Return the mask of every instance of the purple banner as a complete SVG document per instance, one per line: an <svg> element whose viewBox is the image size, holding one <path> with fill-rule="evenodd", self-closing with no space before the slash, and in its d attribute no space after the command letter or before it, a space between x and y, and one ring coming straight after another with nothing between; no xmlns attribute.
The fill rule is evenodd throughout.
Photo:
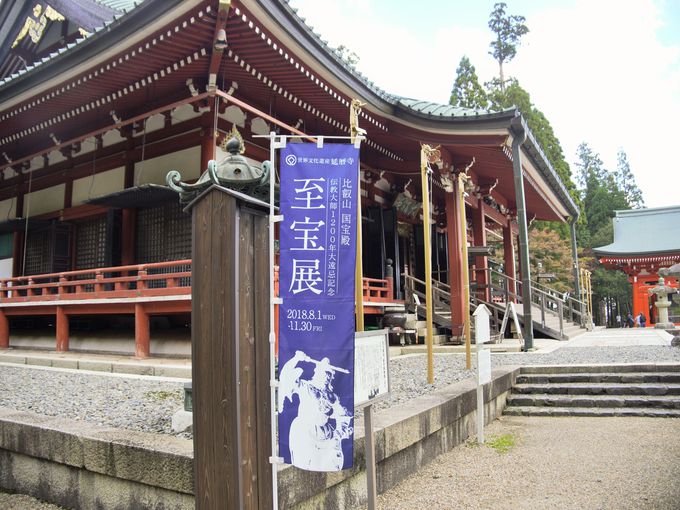
<svg viewBox="0 0 680 510"><path fill-rule="evenodd" d="M354 307L356 242L357 185L359 153L353 145L327 144L320 148L313 144L290 144L281 151L280 170L281 179L280 202L283 219L280 225L280 295L283 299L279 320L279 450L285 462L309 471L335 471L352 467L353 455L354 375Z"/></svg>

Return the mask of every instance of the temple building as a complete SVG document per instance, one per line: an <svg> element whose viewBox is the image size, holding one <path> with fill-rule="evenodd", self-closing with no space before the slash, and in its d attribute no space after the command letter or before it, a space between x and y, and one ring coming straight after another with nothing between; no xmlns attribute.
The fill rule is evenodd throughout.
<svg viewBox="0 0 680 510"><path fill-rule="evenodd" d="M680 206L615 211L613 221L614 243L593 250L600 263L610 269L620 270L626 273L632 286L632 312L635 317L642 312L647 319L647 325L656 323L657 312L654 306L655 296L648 291L658 284L660 269L669 267L680 262ZM670 320L676 323L680 322L680 306L676 303L670 308ZM666 285L678 289L680 286L677 278L670 277L665 281Z"/></svg>
<svg viewBox="0 0 680 510"><path fill-rule="evenodd" d="M532 312L532 287L527 229L532 219L574 223L579 211L516 108L490 113L391 95L361 74L307 26L285 0L92 0L28 1L4 0L0 5L0 163L0 346L127 352L138 355L190 353L191 220L165 182L169 170L178 170L186 182L200 178L211 160L224 160L231 136L242 137L237 151L256 168L269 158L268 133L298 134L301 141L316 136L350 135L350 103L361 101L360 126L367 134L361 145L361 175L365 312L376 325L386 307L411 307L424 273L422 195L419 167L421 143L439 146L440 157L433 165L431 222L438 325L455 337L471 308L465 300L463 245L471 246L470 273L474 303L522 302L525 323L550 335L565 339L566 322L578 321L578 306L555 299L543 312L559 315L552 326ZM503 259L491 266L488 248L492 241L503 246ZM101 328L120 335L98 336Z"/></svg>

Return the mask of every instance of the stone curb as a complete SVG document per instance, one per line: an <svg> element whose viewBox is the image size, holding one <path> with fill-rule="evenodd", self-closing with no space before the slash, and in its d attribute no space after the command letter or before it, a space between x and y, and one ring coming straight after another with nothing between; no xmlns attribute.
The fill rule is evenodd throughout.
<svg viewBox="0 0 680 510"><path fill-rule="evenodd" d="M108 361L91 359L60 358L49 356L31 356L0 353L0 362L9 363L60 368L128 374L191 379L191 366L158 364L132 361L128 362Z"/></svg>

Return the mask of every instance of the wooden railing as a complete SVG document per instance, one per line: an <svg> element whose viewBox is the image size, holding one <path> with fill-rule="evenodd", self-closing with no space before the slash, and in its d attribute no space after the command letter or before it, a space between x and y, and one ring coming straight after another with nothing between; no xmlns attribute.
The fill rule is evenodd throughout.
<svg viewBox="0 0 680 510"><path fill-rule="evenodd" d="M0 279L0 304L9 303L85 299L125 298L151 296L183 295L191 293L191 259L173 261L92 269ZM393 283L390 279L363 278L363 293L365 301L374 303L387 302L394 302ZM278 288L278 267L275 267L275 284Z"/></svg>
<svg viewBox="0 0 680 510"><path fill-rule="evenodd" d="M568 294L564 294L541 283L533 281L531 293L532 304L537 306L541 315L533 320L539 320L545 328L546 316L553 315L559 319L559 333L563 333L565 320L589 328L589 319L585 311L585 304ZM491 297L491 301L495 303L513 301L517 303L522 303L522 282L491 269L481 269L476 272L487 271L486 281L489 283L485 286L476 284L474 289L481 290L488 287Z"/></svg>
<svg viewBox="0 0 680 510"><path fill-rule="evenodd" d="M378 279L363 277L363 291L364 301L371 302L394 302L393 283L388 279Z"/></svg>
<svg viewBox="0 0 680 510"><path fill-rule="evenodd" d="M191 259L166 262L90 269L5 279L0 280L0 303L27 302L58 300L115 298L128 298L133 297L179 295L191 293Z"/></svg>

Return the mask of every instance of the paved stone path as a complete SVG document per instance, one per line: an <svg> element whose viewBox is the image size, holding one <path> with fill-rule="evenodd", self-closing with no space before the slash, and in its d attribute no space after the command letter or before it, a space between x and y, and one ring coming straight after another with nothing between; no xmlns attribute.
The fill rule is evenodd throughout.
<svg viewBox="0 0 680 510"><path fill-rule="evenodd" d="M392 510L422 508L434 509L499 510L581 510L585 509L618 510L678 510L680 502L680 419L644 418L551 418L503 417L485 428L487 440L510 434L516 444L506 453L499 453L488 445L476 446L470 441L435 459L432 463L379 498L378 508Z"/></svg>

